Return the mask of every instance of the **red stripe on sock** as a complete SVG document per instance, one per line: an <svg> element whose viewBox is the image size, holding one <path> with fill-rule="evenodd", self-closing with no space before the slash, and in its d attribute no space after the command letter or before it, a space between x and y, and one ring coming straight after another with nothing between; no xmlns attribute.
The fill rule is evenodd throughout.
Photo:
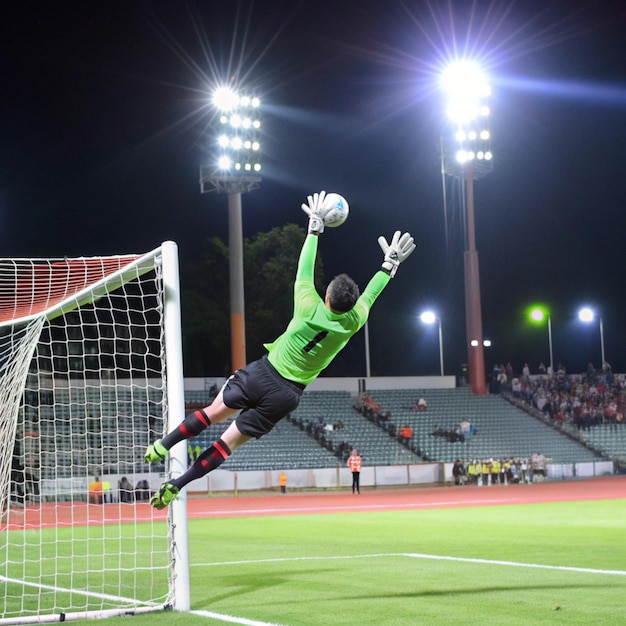
<svg viewBox="0 0 626 626"><path fill-rule="evenodd" d="M184 436L185 438L189 438L192 436L187 428L181 423L179 426L181 432Z"/></svg>
<svg viewBox="0 0 626 626"><path fill-rule="evenodd" d="M213 446L216 450L224 459L228 458L229 454L226 451L218 442L214 442Z"/></svg>
<svg viewBox="0 0 626 626"><path fill-rule="evenodd" d="M200 410L198 410L194 412L194 414L207 428L210 424L210 422L204 411Z"/></svg>

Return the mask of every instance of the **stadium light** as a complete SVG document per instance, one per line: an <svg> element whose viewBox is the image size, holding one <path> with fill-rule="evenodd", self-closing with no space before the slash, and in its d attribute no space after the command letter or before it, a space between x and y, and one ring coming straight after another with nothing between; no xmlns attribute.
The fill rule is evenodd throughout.
<svg viewBox="0 0 626 626"><path fill-rule="evenodd" d="M447 212L446 175L462 181L460 197L466 216L466 248L464 257L465 297L469 381L473 394L486 395L483 335L478 254L476 247L474 208L474 180L491 172L493 168L493 154L491 148L491 135L489 123L491 113L489 102L491 90L487 77L473 61L461 60L450 65L441 73L441 86L445 102L445 132L441 140L441 158L444 195L444 211Z"/></svg>
<svg viewBox="0 0 626 626"><path fill-rule="evenodd" d="M424 311L420 316L421 321L426 324L430 325L436 322L438 323L439 339L439 348L440 370L440 374L443 378L444 374L443 342L442 328L442 324L441 320L434 312L430 311Z"/></svg>
<svg viewBox="0 0 626 626"><path fill-rule="evenodd" d="M550 373L553 374L554 370L553 351L552 336L551 317L549 311L544 307L535 306L530 309L529 314L530 319L535 323L541 323L545 320L547 320L548 336L549 341Z"/></svg>
<svg viewBox="0 0 626 626"><path fill-rule="evenodd" d="M254 94L242 92L222 85L212 93L211 104L215 110L209 151L211 163L200 168L200 193L215 191L228 194L230 299L231 317L231 366L233 371L246 365L243 258L242 194L257 188L261 181L261 147L260 134L262 126L260 115L260 99Z"/></svg>
<svg viewBox="0 0 626 626"><path fill-rule="evenodd" d="M491 172L493 155L491 147L491 133L489 124L491 112L488 102L491 94L491 89L486 76L474 61L460 60L450 65L443 71L441 81L446 101L445 110L449 131L446 139L449 156L447 166L449 172L464 179L463 171L470 163L475 174L485 174Z"/></svg>
<svg viewBox="0 0 626 626"><path fill-rule="evenodd" d="M594 321L596 317L595 311L589 307L584 307L579 311L578 316L581 321L585 323L590 323ZM601 344L601 360L602 358L601 367L602 367L606 361L605 358L604 335L603 328L603 321L601 316L599 316L599 324Z"/></svg>

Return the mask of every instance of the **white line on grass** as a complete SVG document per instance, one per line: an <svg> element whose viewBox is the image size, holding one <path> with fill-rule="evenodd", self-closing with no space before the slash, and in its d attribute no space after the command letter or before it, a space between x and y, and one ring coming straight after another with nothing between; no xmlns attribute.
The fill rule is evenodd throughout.
<svg viewBox="0 0 626 626"><path fill-rule="evenodd" d="M221 621L232 623L241 624L245 626L280 626L279 624L246 619L228 615L201 610L195 610L193 611L189 611L190 614L196 615L201 617L212 618Z"/></svg>
<svg viewBox="0 0 626 626"><path fill-rule="evenodd" d="M204 564L190 564L190 567L203 567L218 566L241 565L279 562L302 561L327 560L348 560L362 558L377 558L393 556L407 556L401 552L397 554L374 554L335 556L320 556L300 557L278 558L247 560L242 560L210 563Z"/></svg>
<svg viewBox="0 0 626 626"><path fill-rule="evenodd" d="M561 566L516 562L510 561L490 560L474 558L468 558L444 556L431 555L415 553L407 553L403 556L414 558L436 560L442 560L473 563L514 567L522 567L551 570L611 575L626 576L626 571L620 570L607 570L566 566Z"/></svg>
<svg viewBox="0 0 626 626"><path fill-rule="evenodd" d="M134 603L155 607L159 607L159 603L141 601L133 599L82 590L74 588L70 589L55 586L30 583L17 579L0 576L0 582L17 583L46 590L51 590L57 592L63 592L72 593L109 600L126 602L132 605ZM244 626L281 626L278 624L246 619L223 614L200 610L196 611L189 611L189 613L202 617L211 618L225 622L240 624Z"/></svg>
<svg viewBox="0 0 626 626"><path fill-rule="evenodd" d="M376 558L403 557L436 560L441 560L513 567L522 567L551 570L610 575L626 576L626 570L608 570L567 566L562 566L483 559L422 554L418 553L388 553L386 554L371 554L335 556L320 556L277 558L252 560L245 560L218 562L203 564L191 564L192 567L228 566L267 563L327 560L347 560L365 558Z"/></svg>
<svg viewBox="0 0 626 626"><path fill-rule="evenodd" d="M53 591L57 593L64 593L80 595L91 598L95 598L117 602L124 602L132 605L134 603L154 607L162 605L163 604L151 601L143 601L132 598L102 593L74 587L70 588L53 585L25 581L25 580L0 576L0 582L13 583L22 585L26 587L32 587L46 591Z"/></svg>

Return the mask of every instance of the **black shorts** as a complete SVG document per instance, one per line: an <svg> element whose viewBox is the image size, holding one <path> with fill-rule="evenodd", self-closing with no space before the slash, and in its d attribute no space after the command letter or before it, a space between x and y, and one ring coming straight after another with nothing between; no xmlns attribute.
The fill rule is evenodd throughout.
<svg viewBox="0 0 626 626"><path fill-rule="evenodd" d="M242 434L258 439L268 432L284 417L298 407L305 386L283 378L270 363L266 355L264 357L247 365L233 374L227 381L223 390L223 400L228 407L242 410L235 420L237 427Z"/></svg>

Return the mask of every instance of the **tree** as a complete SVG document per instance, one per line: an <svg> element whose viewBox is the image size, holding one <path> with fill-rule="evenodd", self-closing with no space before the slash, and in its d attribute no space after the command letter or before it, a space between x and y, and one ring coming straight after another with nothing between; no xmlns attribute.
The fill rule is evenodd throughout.
<svg viewBox="0 0 626 626"><path fill-rule="evenodd" d="M183 318L183 339L185 370L186 376L217 376L230 374L230 322L228 248L219 238L210 238L201 245L201 259L191 263L181 272ZM244 277L247 361L258 359L264 352L263 343L271 342L284 330L293 313L293 285L300 251L305 235L304 229L294 224L288 224L244 240ZM316 265L316 282L319 292L323 293L321 282L323 266L319 254Z"/></svg>
<svg viewBox="0 0 626 626"><path fill-rule="evenodd" d="M189 262L181 271L181 297L184 371L187 376L230 375L229 320L229 297L228 250L224 243L216 236L205 240L198 247L200 258Z"/></svg>

